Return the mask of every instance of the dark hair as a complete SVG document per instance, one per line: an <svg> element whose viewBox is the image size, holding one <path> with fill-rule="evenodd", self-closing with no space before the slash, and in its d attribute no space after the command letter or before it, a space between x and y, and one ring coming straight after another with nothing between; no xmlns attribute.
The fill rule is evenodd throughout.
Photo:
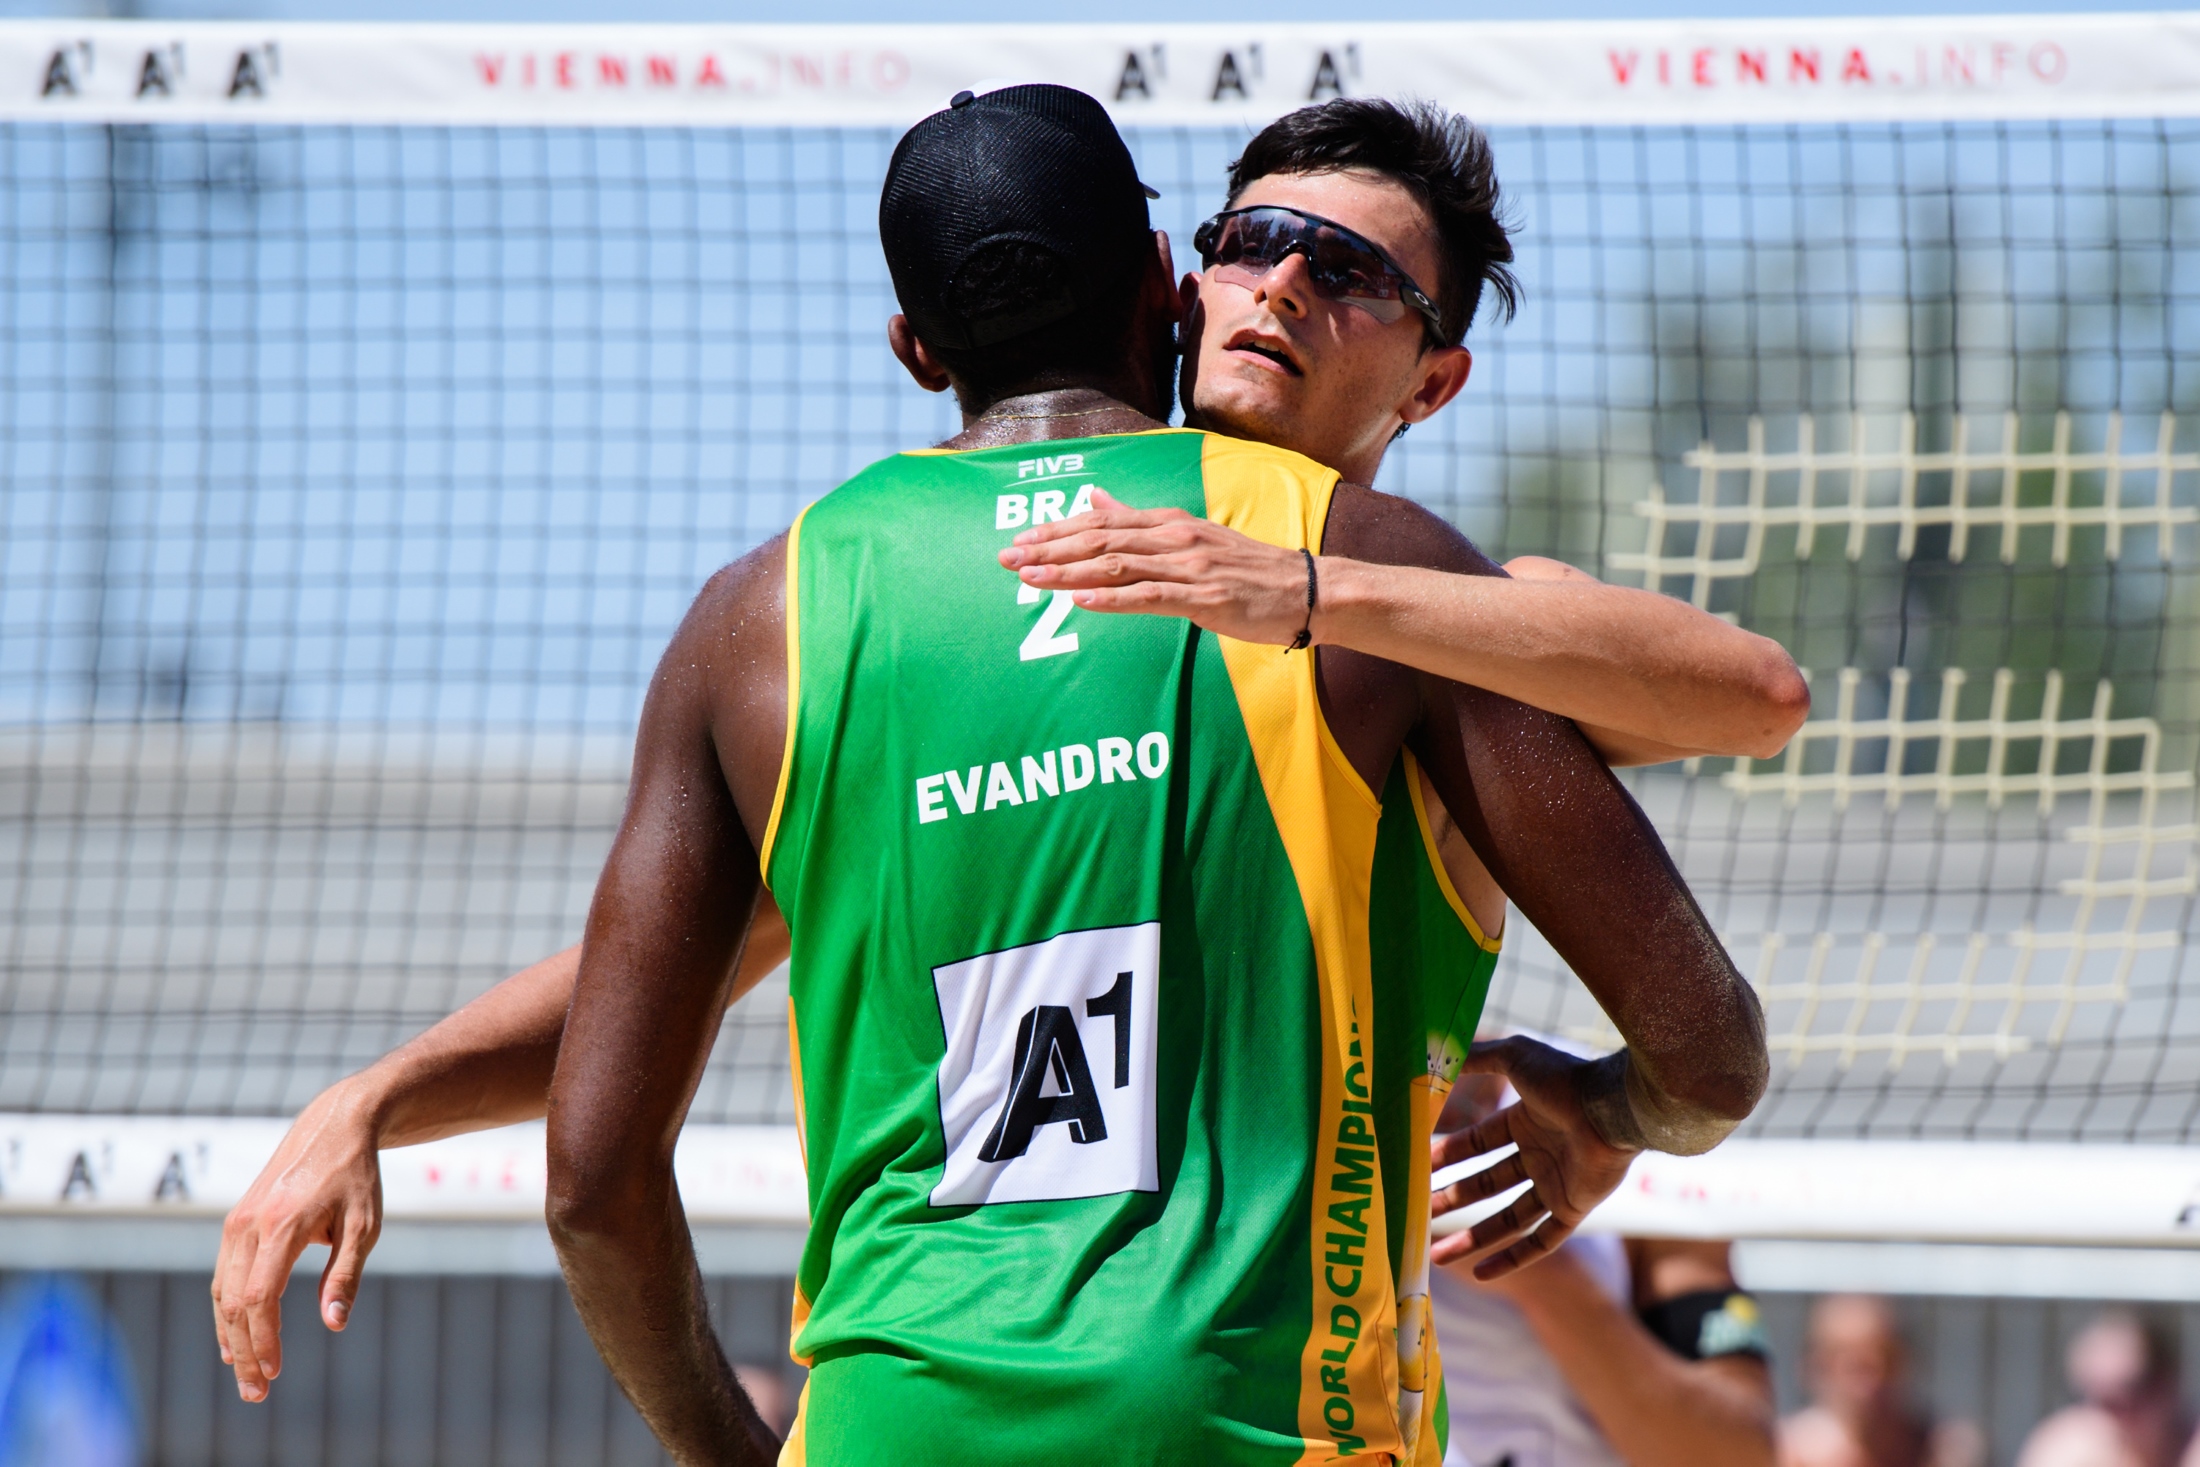
<svg viewBox="0 0 2200 1467"><path fill-rule="evenodd" d="M1438 237L1441 275L1432 285L1442 325L1440 345L1459 345L1475 317L1485 284L1496 297L1509 321L1519 306L1519 285L1509 266L1514 256L1489 146L1483 133L1464 118L1428 102L1401 104L1374 98L1340 98L1289 113L1259 132L1229 170L1230 204L1255 180L1274 174L1317 174L1364 168L1404 185L1432 215Z"/></svg>
<svg viewBox="0 0 2200 1467"><path fill-rule="evenodd" d="M1143 269L1130 269L1091 290L1087 303L1069 314L985 347L954 349L926 344L958 381L966 410L977 410L1015 392L1076 383L1118 371L1129 343ZM981 245L947 284L947 304L966 320L1040 313L1072 296L1067 263L1045 246L1012 238Z"/></svg>

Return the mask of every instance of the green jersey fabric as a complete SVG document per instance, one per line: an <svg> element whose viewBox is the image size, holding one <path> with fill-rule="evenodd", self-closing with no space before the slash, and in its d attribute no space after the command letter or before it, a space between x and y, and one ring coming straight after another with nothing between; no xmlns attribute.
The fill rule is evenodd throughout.
<svg viewBox="0 0 2200 1467"><path fill-rule="evenodd" d="M1096 486L1131 504L1200 513L1276 544L1318 546L1335 474L1295 455L1198 432L1166 432L884 460L810 508L789 538L789 746L763 860L792 937L789 1012L813 1223L797 1279L795 1354L813 1370L785 1462L1291 1462L1440 1453L1414 1371L1401 1378L1399 1279L1425 1278L1427 1098L1436 1028L1454 1044L1471 972L1428 987L1423 969L1461 957L1440 938L1409 939L1439 896L1411 798L1375 801L1321 722L1310 657L1210 636L1179 618L1095 615L1024 588L995 558L1019 527L1079 512ZM1383 909L1400 940L1370 944L1369 883L1386 858L1401 874Z"/></svg>

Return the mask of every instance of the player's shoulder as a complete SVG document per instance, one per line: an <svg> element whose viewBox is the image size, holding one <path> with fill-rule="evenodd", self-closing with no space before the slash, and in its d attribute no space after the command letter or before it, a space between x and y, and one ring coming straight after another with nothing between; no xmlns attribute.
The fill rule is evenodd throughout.
<svg viewBox="0 0 2200 1467"><path fill-rule="evenodd" d="M900 451L866 464L813 502L802 517L822 519L854 502L896 496L951 481L968 468L961 462L967 455L936 448Z"/></svg>
<svg viewBox="0 0 2200 1467"><path fill-rule="evenodd" d="M733 645L763 636L783 637L786 560L795 530L789 529L765 541L711 575L696 596L674 640L675 647L683 642L712 646Z"/></svg>
<svg viewBox="0 0 2200 1467"><path fill-rule="evenodd" d="M1340 481L1332 497L1323 553L1375 563L1423 567L1468 574L1503 575L1502 569L1451 523L1412 500L1349 481Z"/></svg>

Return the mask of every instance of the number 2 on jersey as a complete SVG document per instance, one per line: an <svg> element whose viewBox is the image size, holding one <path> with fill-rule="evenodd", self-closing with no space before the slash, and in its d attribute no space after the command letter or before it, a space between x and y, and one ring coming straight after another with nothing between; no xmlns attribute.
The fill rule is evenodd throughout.
<svg viewBox="0 0 2200 1467"><path fill-rule="evenodd" d="M1026 662L1077 651L1079 642L1077 633L1060 634L1059 629L1074 608L1070 593L1064 589L1052 592L1049 604L1020 645L1019 658ZM1020 605L1035 604L1049 595L1040 588L1021 584L1017 598Z"/></svg>

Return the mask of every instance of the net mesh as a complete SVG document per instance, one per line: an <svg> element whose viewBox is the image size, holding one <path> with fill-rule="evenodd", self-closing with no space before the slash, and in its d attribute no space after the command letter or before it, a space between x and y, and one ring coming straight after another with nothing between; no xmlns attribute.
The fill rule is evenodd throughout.
<svg viewBox="0 0 2200 1467"><path fill-rule="evenodd" d="M620 810L631 730L650 665L700 582L859 465L953 430L946 403L915 390L882 347L892 300L875 237L875 197L894 135L885 131L8 125L0 138L0 1110L282 1113L522 964L573 941ZM2187 973L2193 899L2200 378L2171 347L2200 324L2200 195L2190 123L1503 128L1493 138L1518 225L1527 304L1514 324L1476 328L1477 369L1461 400L1394 450L1382 486L1435 507L1499 555L1544 554L1679 595L1782 641L1812 673L1814 720L1780 761L1678 765L1628 776L1769 1011L1775 1087L1751 1128L1770 1135L2189 1139L2200 1103L2200 1006ZM732 1013L693 1112L700 1120L791 1120L780 984ZM1129 136L1175 240L1213 208L1242 131L1150 129ZM1501 966L1492 1012L1503 1021L1598 1038L1596 1010L1522 923Z"/></svg>

